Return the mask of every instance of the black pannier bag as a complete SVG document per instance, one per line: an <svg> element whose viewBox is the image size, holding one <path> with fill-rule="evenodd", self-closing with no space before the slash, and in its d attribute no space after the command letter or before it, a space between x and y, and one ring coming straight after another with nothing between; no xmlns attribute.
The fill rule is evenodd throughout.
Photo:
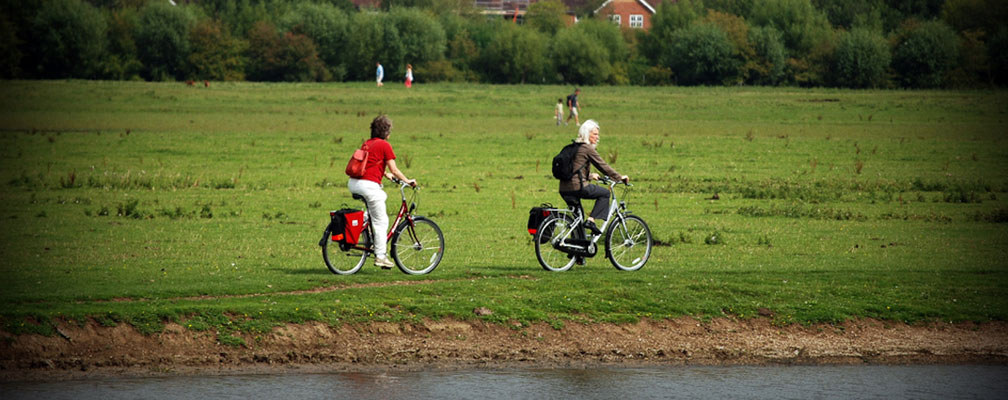
<svg viewBox="0 0 1008 400"><path fill-rule="evenodd" d="M363 211L349 208L344 208L337 211L330 211L331 220L328 229L332 241L340 243L341 247L356 244L361 230L363 228L362 223ZM353 222L353 225L348 223Z"/></svg>
<svg viewBox="0 0 1008 400"><path fill-rule="evenodd" d="M553 212L550 210L554 208L550 203L544 203L540 206L531 208L527 227L529 233L534 238L543 222L553 216ZM543 232L541 239L541 243L547 242L552 235L552 232Z"/></svg>

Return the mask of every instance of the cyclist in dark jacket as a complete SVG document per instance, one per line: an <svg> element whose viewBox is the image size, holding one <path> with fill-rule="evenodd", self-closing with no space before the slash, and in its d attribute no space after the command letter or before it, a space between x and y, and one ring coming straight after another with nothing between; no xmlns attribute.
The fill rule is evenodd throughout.
<svg viewBox="0 0 1008 400"><path fill-rule="evenodd" d="M609 203L609 192L607 188L589 183L589 179L599 179L599 174L590 171L590 165L594 165L596 169L615 180L629 182L629 177L619 173L607 164L600 156L596 149L599 138L599 126L596 121L589 119L582 124L575 142L581 143L573 160L573 166L574 176L569 180L559 182L559 193L567 204L577 205L580 199L596 199L595 204L586 220L585 227L595 234L602 234L595 223L596 219L604 219L608 217Z"/></svg>

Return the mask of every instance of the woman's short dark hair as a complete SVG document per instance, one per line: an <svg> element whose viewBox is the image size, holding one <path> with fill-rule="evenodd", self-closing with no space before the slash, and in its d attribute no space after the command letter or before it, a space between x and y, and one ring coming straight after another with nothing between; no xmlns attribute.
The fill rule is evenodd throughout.
<svg viewBox="0 0 1008 400"><path fill-rule="evenodd" d="M385 115L380 115L372 121L370 126L371 134L371 138L380 138L384 140L388 138L390 131L392 127L392 121Z"/></svg>

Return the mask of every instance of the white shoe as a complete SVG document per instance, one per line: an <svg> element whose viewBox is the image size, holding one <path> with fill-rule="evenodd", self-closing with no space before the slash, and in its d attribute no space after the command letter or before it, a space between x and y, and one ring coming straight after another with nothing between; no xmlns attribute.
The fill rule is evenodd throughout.
<svg viewBox="0 0 1008 400"><path fill-rule="evenodd" d="M383 269L391 269L395 264L390 260L386 257L382 257L380 258L376 258L375 261L375 266L381 267Z"/></svg>

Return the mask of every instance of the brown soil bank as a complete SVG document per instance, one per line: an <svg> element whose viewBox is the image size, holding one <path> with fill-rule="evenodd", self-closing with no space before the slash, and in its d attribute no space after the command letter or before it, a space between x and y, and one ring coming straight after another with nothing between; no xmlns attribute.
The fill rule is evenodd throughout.
<svg viewBox="0 0 1008 400"><path fill-rule="evenodd" d="M717 365L762 364L1008 363L1008 322L910 325L874 320L853 321L838 325L796 326L775 326L766 319L717 319L705 322L686 317L673 320L646 320L633 324L568 324L559 331L545 324L512 327L478 321L429 321L418 324L379 323L333 327L318 323L282 326L265 335L244 335L245 347L219 344L213 332L193 332L172 323L162 333L144 336L125 324L115 327L62 325L58 337L0 334L0 379L21 379L48 375L100 374L207 373L289 367L323 370L347 370L498 367L508 366L553 367L623 364L712 364Z"/></svg>

